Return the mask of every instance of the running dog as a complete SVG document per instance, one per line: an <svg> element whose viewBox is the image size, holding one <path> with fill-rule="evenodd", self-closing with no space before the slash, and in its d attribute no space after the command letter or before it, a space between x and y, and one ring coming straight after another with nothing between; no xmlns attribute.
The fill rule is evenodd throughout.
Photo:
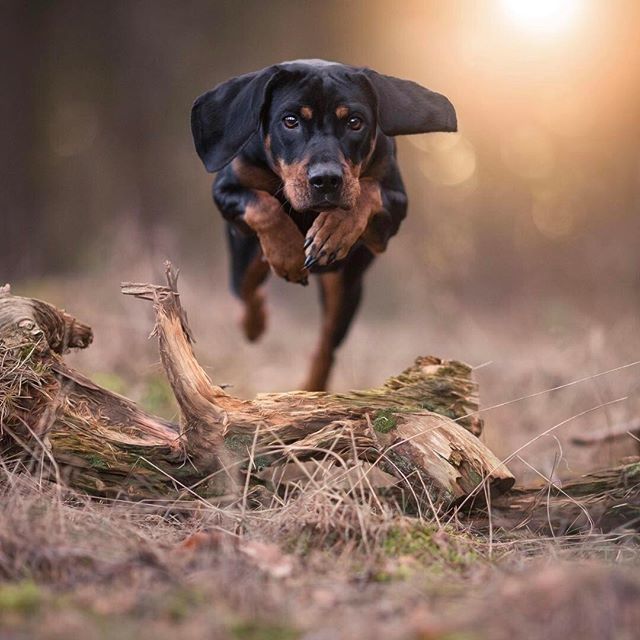
<svg viewBox="0 0 640 640"><path fill-rule="evenodd" d="M307 285L309 274L318 275L323 311L322 331L305 386L309 390L325 390L336 350L345 337L362 298L364 274L376 255L385 251L389 239L396 234L407 210L407 198L396 158L395 135L457 131L456 112L447 98L415 83L377 73L370 69L319 60L299 60L286 62L228 80L196 99L192 109L191 124L196 150L208 172L218 172L213 185L213 199L227 222L233 292L244 302L243 330L250 341L258 340L266 325L265 299L261 287L270 271L290 282Z"/></svg>

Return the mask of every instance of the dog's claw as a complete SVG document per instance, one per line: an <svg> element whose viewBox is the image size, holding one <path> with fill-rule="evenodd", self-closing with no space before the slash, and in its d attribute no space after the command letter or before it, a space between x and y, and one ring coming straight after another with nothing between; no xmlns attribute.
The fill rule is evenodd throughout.
<svg viewBox="0 0 640 640"><path fill-rule="evenodd" d="M310 246L313 241L313 237L310 237L306 238L304 243L303 248L306 249Z"/></svg>
<svg viewBox="0 0 640 640"><path fill-rule="evenodd" d="M308 255L303 265L305 269L308 269L316 263L319 258L319 256Z"/></svg>

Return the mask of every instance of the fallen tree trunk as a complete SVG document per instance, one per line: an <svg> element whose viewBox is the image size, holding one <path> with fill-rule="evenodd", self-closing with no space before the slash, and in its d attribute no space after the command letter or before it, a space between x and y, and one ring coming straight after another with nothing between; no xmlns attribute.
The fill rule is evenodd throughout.
<svg viewBox="0 0 640 640"><path fill-rule="evenodd" d="M151 499L196 494L209 497L237 494L238 488L260 483L257 472L271 466L312 459L348 466L356 457L380 467L407 485L414 496L436 508L447 507L480 491L496 496L511 488L515 480L506 467L477 439L483 425L477 415L477 391L467 364L430 357L419 358L413 366L374 389L338 394L300 392L264 394L249 402L235 397L213 383L194 357L191 332L177 290L176 274L167 265L167 286L123 284L122 293L152 301L156 314L155 330L163 366L182 413L177 426L143 411L132 402L97 385L65 364L61 355L70 348L86 348L92 340L91 328L45 302L13 296L7 287L0 291L0 447L3 463L38 464L59 481L96 495Z"/></svg>
<svg viewBox="0 0 640 640"><path fill-rule="evenodd" d="M615 533L621 536L640 531L640 458L634 458L623 465L593 472L560 485L553 484L515 489L493 501L491 505L491 526L511 531L521 529L540 535L551 536L588 535L594 533Z"/></svg>

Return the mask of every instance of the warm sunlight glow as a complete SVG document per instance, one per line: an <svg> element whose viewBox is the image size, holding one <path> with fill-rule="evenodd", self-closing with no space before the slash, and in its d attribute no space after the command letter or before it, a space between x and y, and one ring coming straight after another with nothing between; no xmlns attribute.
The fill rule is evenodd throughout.
<svg viewBox="0 0 640 640"><path fill-rule="evenodd" d="M502 0L502 4L507 15L518 25L531 31L542 32L556 32L568 27L576 17L581 0Z"/></svg>

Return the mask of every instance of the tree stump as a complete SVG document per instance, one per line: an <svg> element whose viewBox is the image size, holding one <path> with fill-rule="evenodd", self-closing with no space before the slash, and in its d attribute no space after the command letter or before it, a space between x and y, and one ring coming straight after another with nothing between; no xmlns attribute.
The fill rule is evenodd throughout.
<svg viewBox="0 0 640 640"><path fill-rule="evenodd" d="M177 288L177 275L168 264L166 286L123 283L122 293L152 302L156 315L155 330L162 363L182 415L177 425L145 412L129 400L103 388L65 364L62 355L71 348L87 348L92 340L91 328L45 302L13 296L7 286L0 290L0 451L4 464L39 465L51 478L95 495L146 499L223 496L260 482L258 471L292 461L316 460L347 466L360 458L398 478L414 495L436 508L446 508L476 494L501 495L515 484L511 473L478 438L483 424L478 417L477 389L467 364L423 356L400 375L390 378L379 388L343 393L296 392L258 395L252 402L235 397L213 383L194 357L193 339Z"/></svg>

